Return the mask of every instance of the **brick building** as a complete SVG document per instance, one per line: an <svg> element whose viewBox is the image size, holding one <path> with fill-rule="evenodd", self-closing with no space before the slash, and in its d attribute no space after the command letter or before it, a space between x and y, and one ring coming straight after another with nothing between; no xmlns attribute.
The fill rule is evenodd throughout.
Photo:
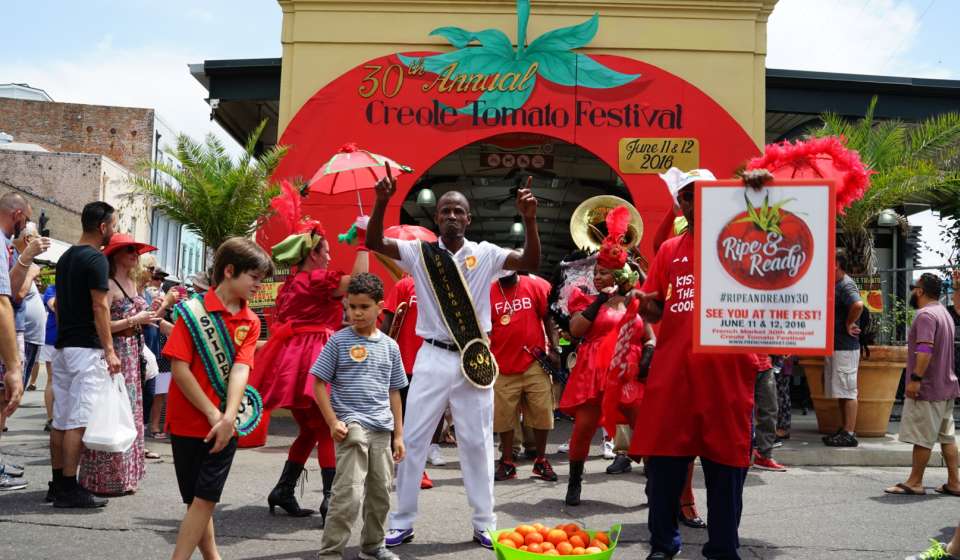
<svg viewBox="0 0 960 560"><path fill-rule="evenodd" d="M118 107L18 99L0 98L0 130L13 136L17 142L38 144L53 152L71 152L103 155L131 170L137 169L139 163L154 159L156 115L154 109Z"/></svg>
<svg viewBox="0 0 960 560"><path fill-rule="evenodd" d="M33 208L36 220L42 209L49 219L48 226L52 238L72 244L80 235L80 213L85 204L93 200L104 200L118 208L118 230L132 233L137 239L150 239L150 217L145 207L123 197L129 190L129 171L109 158L96 154L45 151L41 149L18 149L23 145L13 145L7 148L0 144L0 189L11 189L25 196Z"/></svg>
<svg viewBox="0 0 960 560"><path fill-rule="evenodd" d="M125 196L130 190L128 178L134 173L154 173L153 180L175 186L171 178L143 169L143 162L171 159L161 151L163 146L174 141L177 133L158 117L153 109L53 102L47 94L28 95L41 91L21 84L0 84L0 191L14 189L29 199L37 216L42 208L50 219L48 226L54 239L72 243L80 236L79 214L84 204L94 200L105 200L119 209L120 231L130 232L139 240L148 241L159 248L156 255L160 265L177 277L190 275L202 268L203 245L198 238L164 216Z"/></svg>

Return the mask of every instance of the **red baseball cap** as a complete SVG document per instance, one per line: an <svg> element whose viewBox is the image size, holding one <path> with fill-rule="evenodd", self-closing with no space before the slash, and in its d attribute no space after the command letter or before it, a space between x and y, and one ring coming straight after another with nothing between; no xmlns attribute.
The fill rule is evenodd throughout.
<svg viewBox="0 0 960 560"><path fill-rule="evenodd" d="M108 258L117 252L129 247L135 247L138 255L157 250L157 248L148 244L138 242L131 236L126 234L118 233L111 236L109 244L103 248L102 252Z"/></svg>

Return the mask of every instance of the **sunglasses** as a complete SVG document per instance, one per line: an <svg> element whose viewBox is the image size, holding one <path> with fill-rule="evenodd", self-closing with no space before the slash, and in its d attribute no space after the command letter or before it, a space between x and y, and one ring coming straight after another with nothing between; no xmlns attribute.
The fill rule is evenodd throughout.
<svg viewBox="0 0 960 560"><path fill-rule="evenodd" d="M129 253L137 253L139 249L135 246L131 246L124 247L123 251Z"/></svg>

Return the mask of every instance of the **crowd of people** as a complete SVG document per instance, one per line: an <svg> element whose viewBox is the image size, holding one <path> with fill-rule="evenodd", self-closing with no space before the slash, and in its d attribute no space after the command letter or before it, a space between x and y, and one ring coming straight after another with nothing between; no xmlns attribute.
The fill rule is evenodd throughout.
<svg viewBox="0 0 960 560"><path fill-rule="evenodd" d="M795 360L790 356L692 353L692 307L694 270L694 183L713 178L705 169L662 176L676 204L658 231L653 261L647 268L626 243L627 208L610 209L602 225L605 236L598 252L573 254L563 265L587 266L589 283L541 278L536 198L527 185L518 189L516 204L526 232L523 247L511 250L465 238L472 218L468 198L452 190L437 200L438 242L404 241L384 237L384 213L397 185L390 174L377 184L373 215L358 220L361 242L350 274L330 269L331 243L320 223L292 212L284 216L289 235L268 252L249 239L231 238L216 250L209 278L193 278L195 297L180 287L163 290L167 275L149 254L156 248L117 231L114 208L94 201L82 209L82 237L57 261L55 282L44 288L35 259L50 246L31 221L32 209L18 193L0 196L0 250L0 363L3 367L2 420L14 413L25 389L35 389L40 362L48 372L45 393L52 473L46 498L56 508L103 508L109 497L137 492L152 452L146 440L171 442L179 491L186 508L172 558L219 558L212 519L233 462L239 436L249 433L268 410L289 409L298 431L265 505L297 518L317 513L297 501L296 489L315 450L322 478L320 558L340 558L362 509L361 559L399 559L394 549L414 539L420 491L433 487L425 466L446 464L440 446L446 426L453 426L474 543L492 549L490 527L497 527L493 484L518 477L521 459L531 460L531 476L548 481L560 480L548 457L547 440L557 418L571 418L565 505L579 506L590 445L600 431L609 474L622 474L642 463L646 478L651 559L672 559L682 548L679 524L707 530L702 555L715 559L737 559L743 488L748 468L785 471L773 452L790 434L790 382ZM941 304L942 280L926 273L911 287L917 316L909 331L906 397L900 438L914 445L914 468L908 480L886 489L890 494L923 494L923 472L935 444L941 444L949 479L936 491L960 496L952 411L960 390L955 373L954 342L959 296L948 309ZM823 442L829 446L855 446L857 370L866 313L842 253L837 258L835 351L824 363L825 396L837 399L843 425ZM82 443L100 385L120 375L138 432L132 446L119 454L86 448ZM259 342L260 320L247 304L277 264L291 268L278 292L266 342ZM389 289L368 270L370 250L393 260L405 274ZM0 490L26 487L23 467L0 459ZM703 469L710 517L700 518L692 487L695 458ZM960 536L938 545L945 558L960 557ZM390 493L395 480L396 505L391 512Z"/></svg>

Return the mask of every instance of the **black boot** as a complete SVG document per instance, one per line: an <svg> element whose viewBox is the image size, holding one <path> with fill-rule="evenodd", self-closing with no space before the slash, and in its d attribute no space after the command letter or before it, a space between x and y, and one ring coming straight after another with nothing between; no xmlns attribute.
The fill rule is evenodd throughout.
<svg viewBox="0 0 960 560"><path fill-rule="evenodd" d="M329 506L329 502L332 494L333 482L335 476L336 470L335 468L322 468L321 472L323 487L323 499L319 509L322 519L321 527L325 526L325 521Z"/></svg>
<svg viewBox="0 0 960 560"><path fill-rule="evenodd" d="M569 465L570 469L567 492L565 499L565 503L571 506L575 506L580 504L582 477L584 470L584 461L570 461Z"/></svg>
<svg viewBox="0 0 960 560"><path fill-rule="evenodd" d="M274 508L278 506L282 508L289 516L296 517L305 517L313 514L315 510L301 508L298 503L295 496L296 485L300 476L304 471L304 466L287 460L285 464L279 481L271 492L268 497L268 503L271 514L274 514Z"/></svg>

